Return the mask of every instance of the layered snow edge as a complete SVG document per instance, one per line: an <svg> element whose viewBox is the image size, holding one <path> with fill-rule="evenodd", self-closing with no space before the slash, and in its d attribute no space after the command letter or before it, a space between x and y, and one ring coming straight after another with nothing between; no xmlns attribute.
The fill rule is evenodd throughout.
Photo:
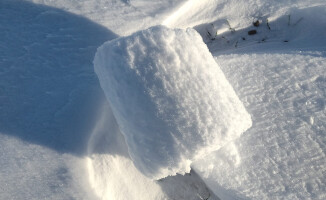
<svg viewBox="0 0 326 200"><path fill-rule="evenodd" d="M124 136L128 147L129 153L135 165L143 174L152 179L159 179L170 175L183 174L190 171L190 163L210 153L219 149L229 142L237 138L252 125L251 118L207 48L199 34L193 29L182 30L178 29L170 29L163 26L157 26L132 34L131 36L123 37L105 43L99 47L94 60L94 67L102 88L112 108L120 129Z"/></svg>

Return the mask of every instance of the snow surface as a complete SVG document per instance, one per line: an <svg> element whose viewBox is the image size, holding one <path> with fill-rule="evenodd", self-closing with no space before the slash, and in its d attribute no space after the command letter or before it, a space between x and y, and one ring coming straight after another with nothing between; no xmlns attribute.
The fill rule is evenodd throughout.
<svg viewBox="0 0 326 200"><path fill-rule="evenodd" d="M83 17L75 15L59 9L17 0L0 0L0 7L0 139L0 199L11 199L15 200L32 199L96 199L88 180L88 171L85 164L86 149L90 132L96 120L98 102L101 98L105 99L94 72L92 63L97 47L107 40L115 38L115 34Z"/></svg>
<svg viewBox="0 0 326 200"><path fill-rule="evenodd" d="M325 180L326 176L325 169L325 113L325 59L326 7L319 6L300 9L292 9L290 20L288 15L282 16L269 23L271 29L269 30L263 18L261 27L250 27L238 30L234 33L228 32L217 36L212 40L207 40L209 48L214 51L218 62L253 118L253 126L238 140L233 144L202 159L192 165L193 169L201 176L214 193L223 199L326 199ZM257 30L257 36L248 36L247 31L253 29ZM204 25L198 29L203 30ZM227 43L223 36L229 40ZM207 35L202 36L207 39ZM241 39L246 36L246 40Z"/></svg>
<svg viewBox="0 0 326 200"><path fill-rule="evenodd" d="M84 159L67 154L62 154L39 145L28 143L7 135L2 134L0 141L0 150L1 154L0 165L0 180L1 184L0 191L0 199L17 199L21 200L26 199L95 199L97 198L92 190L88 181L88 176L82 176L88 173L88 170L84 163Z"/></svg>
<svg viewBox="0 0 326 200"><path fill-rule="evenodd" d="M325 199L326 178L325 103L326 2L322 0L293 0L289 1L249 0L175 0L97 0L0 0L0 195L0 199L192 199L292 199ZM136 170L127 152L127 147L115 121L94 72L92 63L97 47L108 40L159 24L174 28L194 27L201 35L227 78L253 119L253 127L247 131L237 140L228 144L192 165L190 174L173 176L157 181L151 181ZM247 32L253 29L258 30L256 35L248 36ZM255 27L251 24L259 19L262 25ZM267 28L267 19L271 29Z"/></svg>
<svg viewBox="0 0 326 200"><path fill-rule="evenodd" d="M187 0L115 0L54 0L27 0L29 1L59 8L75 14L82 15L95 22L102 25L115 32L116 34L126 36L136 31L147 28L152 26L161 24L163 20L167 17L183 4Z"/></svg>
<svg viewBox="0 0 326 200"><path fill-rule="evenodd" d="M170 175L183 174L190 171L191 162L221 148L227 143L237 138L251 126L251 119L229 83L211 55L199 34L194 30L169 29L162 26L157 26L106 43L99 48L96 54L94 62L95 71L100 81L101 86L111 106L120 128L125 137L129 153L137 168L148 177L155 179L163 178Z"/></svg>
<svg viewBox="0 0 326 200"><path fill-rule="evenodd" d="M311 1L295 0L288 1L278 0L271 1L267 0L200 0L202 1L194 0L188 0L179 7L177 11L173 13L163 21L163 24L169 27L177 27L181 28L194 27L203 24L213 24L211 23L225 24L222 22L228 21L232 28L241 29L248 27L256 19L266 18L267 17L273 20L278 17L291 14L293 10L311 7L318 7L322 8L325 4L325 0L315 0ZM223 29L222 25L221 29Z"/></svg>
<svg viewBox="0 0 326 200"><path fill-rule="evenodd" d="M247 131L245 135L235 142L237 152L232 153L227 147L204 158L193 164L194 169L220 198L227 199L326 199L325 179L326 177L325 158L325 94L325 67L326 59L317 54L311 56L309 52L302 52L300 56L287 53L262 54L236 54L217 56L217 61L225 72L252 116L253 120L253 127ZM249 60L252 60L247 65L242 65ZM256 84L252 85L253 80Z"/></svg>

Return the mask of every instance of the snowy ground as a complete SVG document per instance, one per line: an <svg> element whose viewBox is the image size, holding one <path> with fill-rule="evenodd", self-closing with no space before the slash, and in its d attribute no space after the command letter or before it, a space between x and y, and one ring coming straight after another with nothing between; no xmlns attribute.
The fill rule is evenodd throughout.
<svg viewBox="0 0 326 200"><path fill-rule="evenodd" d="M291 2L260 0L239 1L191 0L186 1L110 0L93 1L89 0L28 0L1 0L0 6L0 199L210 199L326 199L326 193L326 123L325 99L326 95L326 3L322 0L309 1L297 0ZM253 126L234 142L192 164L192 172L184 176L178 175L155 181L148 179L135 168L129 156L126 145L94 72L93 59L97 48L104 42L158 24L179 28L193 27L201 34L209 49L252 118ZM256 27L251 23L260 20L260 26ZM250 30L256 30L257 34L248 36Z"/></svg>

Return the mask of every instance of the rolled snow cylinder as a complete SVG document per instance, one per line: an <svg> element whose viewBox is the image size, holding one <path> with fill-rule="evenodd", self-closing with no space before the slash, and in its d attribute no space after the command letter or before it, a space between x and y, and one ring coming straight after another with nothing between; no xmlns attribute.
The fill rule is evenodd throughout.
<svg viewBox="0 0 326 200"><path fill-rule="evenodd" d="M95 71L99 79L102 88L111 106L119 127L125 138L130 156L137 168L150 179L159 179L170 175L183 174L190 171L191 162L206 155L211 152L217 150L227 143L237 138L251 126L251 118L224 75L198 33L193 29L182 30L178 29L171 29L161 26L157 26L133 34L130 36L118 38L112 41L108 41L98 48L94 61Z"/></svg>

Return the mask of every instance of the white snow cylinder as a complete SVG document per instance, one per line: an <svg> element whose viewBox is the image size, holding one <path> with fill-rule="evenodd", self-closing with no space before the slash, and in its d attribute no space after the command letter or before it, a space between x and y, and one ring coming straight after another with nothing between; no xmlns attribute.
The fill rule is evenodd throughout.
<svg viewBox="0 0 326 200"><path fill-rule="evenodd" d="M193 29L182 30L178 29L171 29L161 26L157 26L139 32L104 43L97 51L94 61L95 71L99 79L102 88L112 108L120 129L124 136L128 147L129 153L135 165L143 174L152 179L158 179L178 173L183 174L190 171L191 162L206 155L211 152L217 150L227 143L237 138L251 126L251 118L224 75L198 33Z"/></svg>

